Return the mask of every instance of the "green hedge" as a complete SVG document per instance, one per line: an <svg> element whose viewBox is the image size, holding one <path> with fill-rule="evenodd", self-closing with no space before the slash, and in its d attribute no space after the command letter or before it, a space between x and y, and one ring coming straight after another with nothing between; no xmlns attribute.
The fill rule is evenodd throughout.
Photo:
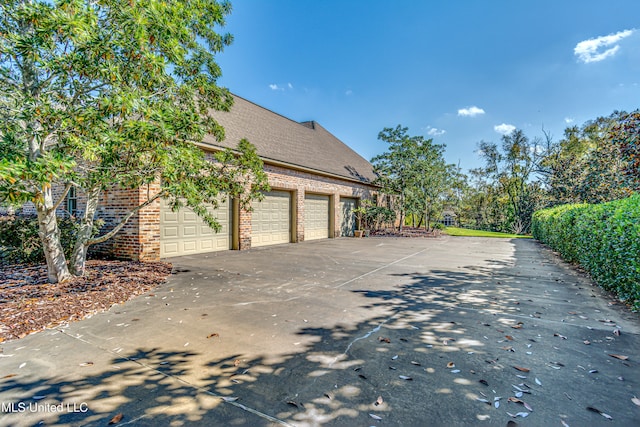
<svg viewBox="0 0 640 427"><path fill-rule="evenodd" d="M620 298L630 303L635 310L640 310L640 194L636 194L630 198L596 205L580 204L564 205L535 212L533 216L532 231L534 237L559 252L568 261L578 263L586 269L597 283L605 289L615 292Z"/></svg>

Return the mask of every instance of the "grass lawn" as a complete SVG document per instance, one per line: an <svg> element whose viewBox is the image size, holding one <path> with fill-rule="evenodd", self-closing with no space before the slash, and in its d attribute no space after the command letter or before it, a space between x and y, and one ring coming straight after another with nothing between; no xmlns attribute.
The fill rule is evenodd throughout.
<svg viewBox="0 0 640 427"><path fill-rule="evenodd" d="M454 227L446 227L444 231L447 234L453 236L483 237L508 238L531 238L531 235L521 235L505 233L487 231L467 229L460 228Z"/></svg>

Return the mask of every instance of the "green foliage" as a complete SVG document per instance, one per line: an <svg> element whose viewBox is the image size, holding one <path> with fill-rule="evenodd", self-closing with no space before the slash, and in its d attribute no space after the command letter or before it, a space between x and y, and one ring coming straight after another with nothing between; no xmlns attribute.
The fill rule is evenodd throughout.
<svg viewBox="0 0 640 427"><path fill-rule="evenodd" d="M479 143L480 152L485 161L485 167L470 171L475 181L473 186L466 186L459 218L462 224L478 229L518 234L526 234L530 231L531 217L536 208L541 207L543 190L538 182L534 179L538 170L540 161L546 149L543 142L536 138L531 140L520 130L516 130L503 136L501 146L483 141Z"/></svg>
<svg viewBox="0 0 640 427"><path fill-rule="evenodd" d="M32 201L47 231L45 250L52 256L47 258L50 276L54 268L64 279L66 264L60 254L55 222L42 219L53 213L61 198L55 199L51 188L72 185L87 196L87 207L72 266L77 261L81 262L87 246L104 240L117 232L117 227L99 238L88 240L100 191L110 188L136 188L160 180L162 187L159 193L148 195L150 201L158 197L168 198L176 209L185 203L214 228L219 227L203 205L215 204L221 192L237 198L245 205L266 186L266 176L254 149L248 141L243 141L235 152L227 151L214 156L217 163L211 162L195 144L209 134L220 140L224 138L224 130L209 113L213 110L228 110L234 101L229 91L216 85L221 72L214 57L233 41L231 35L218 33L231 9L229 2L216 0L134 1L106 0L98 2L85 0L5 0L0 3L0 193L0 203L17 205Z"/></svg>
<svg viewBox="0 0 640 427"><path fill-rule="evenodd" d="M386 207L373 205L373 203L369 200L362 200L361 204L353 211L355 212L358 224L358 229L377 230L382 228L386 224L391 224L395 221L396 215L395 211Z"/></svg>
<svg viewBox="0 0 640 427"><path fill-rule="evenodd" d="M433 140L418 136L410 136L407 128L399 125L395 128L384 128L377 138L389 144L388 151L375 157L371 161L379 177L377 181L387 193L400 195L397 201L401 227L406 214L427 218L425 226L429 226L431 218L443 209L449 191L454 185L458 178L454 165L447 165L443 157L445 145L433 144Z"/></svg>
<svg viewBox="0 0 640 427"><path fill-rule="evenodd" d="M640 194L636 194L628 198L596 205L583 204L563 205L538 211L534 214L532 231L535 238L561 253L563 257L569 261L578 263L588 271L597 283L605 289L615 292L620 298L629 302L636 310L640 310Z"/></svg>
<svg viewBox="0 0 640 427"><path fill-rule="evenodd" d="M432 229L435 230L445 230L445 225L439 222L437 222L433 224Z"/></svg>
<svg viewBox="0 0 640 427"><path fill-rule="evenodd" d="M41 240L38 234L38 222L36 216L4 216L0 218L0 265L16 264L20 264L24 263L28 264L43 263L45 259L43 250ZM70 256L76 236L79 229L79 222L74 218L61 218L58 222L61 234L60 238L66 255ZM97 234L99 227L104 223L100 222L95 222L93 232Z"/></svg>
<svg viewBox="0 0 640 427"><path fill-rule="evenodd" d="M638 142L640 135L640 112L636 111L632 113L616 112L607 117L599 117L585 123L579 127L575 126L567 128L563 139L552 146L541 164L545 185L548 190L549 205L573 203L600 203L629 197L634 191L640 191L640 150Z"/></svg>

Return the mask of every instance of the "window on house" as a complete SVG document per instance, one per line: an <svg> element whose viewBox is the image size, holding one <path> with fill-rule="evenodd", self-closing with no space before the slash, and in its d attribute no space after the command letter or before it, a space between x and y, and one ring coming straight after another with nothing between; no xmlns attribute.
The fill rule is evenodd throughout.
<svg viewBox="0 0 640 427"><path fill-rule="evenodd" d="M66 212L67 210L69 216L75 216L77 213L77 197L76 188L72 186L67 194L66 207Z"/></svg>

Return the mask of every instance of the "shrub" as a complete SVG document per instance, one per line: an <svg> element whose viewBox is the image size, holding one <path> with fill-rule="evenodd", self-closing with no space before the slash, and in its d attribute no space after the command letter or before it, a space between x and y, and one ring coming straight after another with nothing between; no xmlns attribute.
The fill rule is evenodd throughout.
<svg viewBox="0 0 640 427"><path fill-rule="evenodd" d="M44 263L45 259L40 238L38 234L38 224L36 216L21 216L4 216L0 217L0 265L17 264L21 263L30 264ZM58 224L61 235L61 240L67 259L71 256L79 224L74 218L58 218ZM103 221L97 221L93 232L97 232Z"/></svg>
<svg viewBox="0 0 640 427"><path fill-rule="evenodd" d="M596 205L581 204L560 206L535 212L532 225L533 236L557 251L568 261L577 263L584 267L601 287L616 293L618 297L629 302L635 310L640 310L640 194L636 194L630 198Z"/></svg>

